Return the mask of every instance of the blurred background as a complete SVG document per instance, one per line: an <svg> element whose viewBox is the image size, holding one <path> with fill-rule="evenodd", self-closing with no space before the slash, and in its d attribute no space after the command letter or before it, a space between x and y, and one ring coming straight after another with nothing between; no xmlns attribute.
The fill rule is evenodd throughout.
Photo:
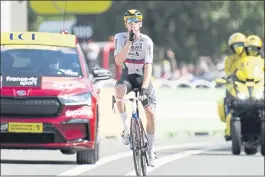
<svg viewBox="0 0 266 177"><path fill-rule="evenodd" d="M86 57L90 62L90 67L97 65L104 68L109 69L113 72L113 84L119 76L119 70L114 63L113 50L113 37L116 33L121 32L126 30L123 23L123 15L126 10L133 8L140 10L143 14L144 18L142 32L151 37L155 44L154 57L154 66L153 71L154 81L161 87L202 87L207 88L215 86L212 81L216 78L224 75L223 64L226 57L231 54L228 47L227 42L230 35L235 32L241 32L247 35L254 34L258 35L264 42L264 1L173 1L140 1L136 2L132 1L11 1L1 1L1 20L1 31L29 31L58 32L63 29L77 36Z"/></svg>

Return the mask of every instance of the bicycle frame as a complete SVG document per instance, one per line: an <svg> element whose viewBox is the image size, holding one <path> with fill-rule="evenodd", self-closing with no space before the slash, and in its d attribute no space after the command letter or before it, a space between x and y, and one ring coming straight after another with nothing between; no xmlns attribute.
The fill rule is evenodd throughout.
<svg viewBox="0 0 266 177"><path fill-rule="evenodd" d="M122 102L130 101L132 104L132 114L131 119L139 120L136 122L140 121L142 125L142 120L140 119L139 114L138 102L140 99L138 98L138 94L139 93L135 92L135 98L130 98L116 99L114 95L112 98L112 108L114 111L114 103L117 101L124 101ZM142 131L146 132L145 131L143 127L143 125L139 127L143 130L140 131ZM146 138L147 138L146 133L144 133L145 137Z"/></svg>
<svg viewBox="0 0 266 177"><path fill-rule="evenodd" d="M138 104L138 100L136 99L135 101L132 101L132 111L133 109L132 114L132 118L135 119L139 119L139 111ZM135 97L137 98L138 94L137 96L137 92L135 92Z"/></svg>
<svg viewBox="0 0 266 177"><path fill-rule="evenodd" d="M132 118L137 119L139 119L139 115L138 102L139 98L137 98L137 94L135 91L136 98L130 98L116 99L113 95L113 99L112 101L113 105L112 106L114 110L114 103L117 101L121 101L125 102L126 101L130 101L132 104Z"/></svg>
<svg viewBox="0 0 266 177"><path fill-rule="evenodd" d="M141 133L141 136L138 143L144 144L139 146L142 146L137 148L136 150L139 150L141 153L141 157L139 158L143 158L143 157L145 158L141 160L142 171L146 176L146 164L144 168L144 165L145 161L148 166L150 165L146 152L147 154L147 152L149 145L146 133L143 126L142 121L139 116L139 111L138 102L140 99L138 98L138 94L135 90L135 98L131 98L115 99L114 95L112 101L113 105L112 105L114 110L114 103L117 101L130 101L132 106L132 110L131 123L130 128L132 125L132 121L136 121L134 123L138 130L137 131ZM130 145L130 149L133 150L132 145L132 137L130 137L130 141L131 141ZM146 140L146 141L144 140L145 138ZM145 154L145 156L142 155ZM134 162L135 164L135 161Z"/></svg>

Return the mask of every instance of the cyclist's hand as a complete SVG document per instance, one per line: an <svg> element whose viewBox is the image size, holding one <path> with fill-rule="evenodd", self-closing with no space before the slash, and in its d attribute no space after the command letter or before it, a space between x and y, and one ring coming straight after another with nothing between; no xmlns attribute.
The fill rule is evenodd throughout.
<svg viewBox="0 0 266 177"><path fill-rule="evenodd" d="M140 98L142 101L148 99L149 94L148 89L142 88L141 87Z"/></svg>
<svg viewBox="0 0 266 177"><path fill-rule="evenodd" d="M132 29L129 33L129 41L133 42L135 40L136 36L133 31Z"/></svg>

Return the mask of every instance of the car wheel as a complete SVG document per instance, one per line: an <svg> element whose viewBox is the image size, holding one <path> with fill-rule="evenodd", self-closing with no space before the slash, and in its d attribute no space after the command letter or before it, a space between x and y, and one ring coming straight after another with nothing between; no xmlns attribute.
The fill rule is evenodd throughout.
<svg viewBox="0 0 266 177"><path fill-rule="evenodd" d="M245 147L244 150L247 155L252 155L257 153L257 148L252 148L248 147L250 148Z"/></svg>
<svg viewBox="0 0 266 177"><path fill-rule="evenodd" d="M232 118L231 121L231 133L232 145L231 149L232 147L232 153L235 155L239 155L241 152L242 141L241 140L241 121L239 120L234 120L234 118Z"/></svg>
<svg viewBox="0 0 266 177"><path fill-rule="evenodd" d="M95 136L95 145L93 150L81 150L77 152L77 164L94 164L99 160L100 146L100 141L98 141L98 137L99 121L99 113L98 104L97 106L97 114L96 121L97 119L96 125Z"/></svg>
<svg viewBox="0 0 266 177"><path fill-rule="evenodd" d="M76 162L77 160L77 164L95 164L98 160L97 156L98 156L99 147L99 143L96 143L95 146L96 147L92 150L81 150L77 152L77 156L75 157L77 157Z"/></svg>
<svg viewBox="0 0 266 177"><path fill-rule="evenodd" d="M96 153L97 162L100 158L100 143L97 143L97 155Z"/></svg>
<svg viewBox="0 0 266 177"><path fill-rule="evenodd" d="M99 117L100 119L99 111L99 107L97 103L97 120L96 129L97 127L96 132L96 138L95 138L97 141L97 162L100 158L100 147L99 132Z"/></svg>

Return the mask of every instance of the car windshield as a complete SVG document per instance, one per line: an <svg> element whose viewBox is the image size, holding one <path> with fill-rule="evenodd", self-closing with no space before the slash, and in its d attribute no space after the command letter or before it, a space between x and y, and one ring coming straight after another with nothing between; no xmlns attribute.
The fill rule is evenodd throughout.
<svg viewBox="0 0 266 177"><path fill-rule="evenodd" d="M77 52L75 48L65 47L46 46L32 45L1 45L1 75L30 75L34 76L55 77L83 77L79 61Z"/></svg>

